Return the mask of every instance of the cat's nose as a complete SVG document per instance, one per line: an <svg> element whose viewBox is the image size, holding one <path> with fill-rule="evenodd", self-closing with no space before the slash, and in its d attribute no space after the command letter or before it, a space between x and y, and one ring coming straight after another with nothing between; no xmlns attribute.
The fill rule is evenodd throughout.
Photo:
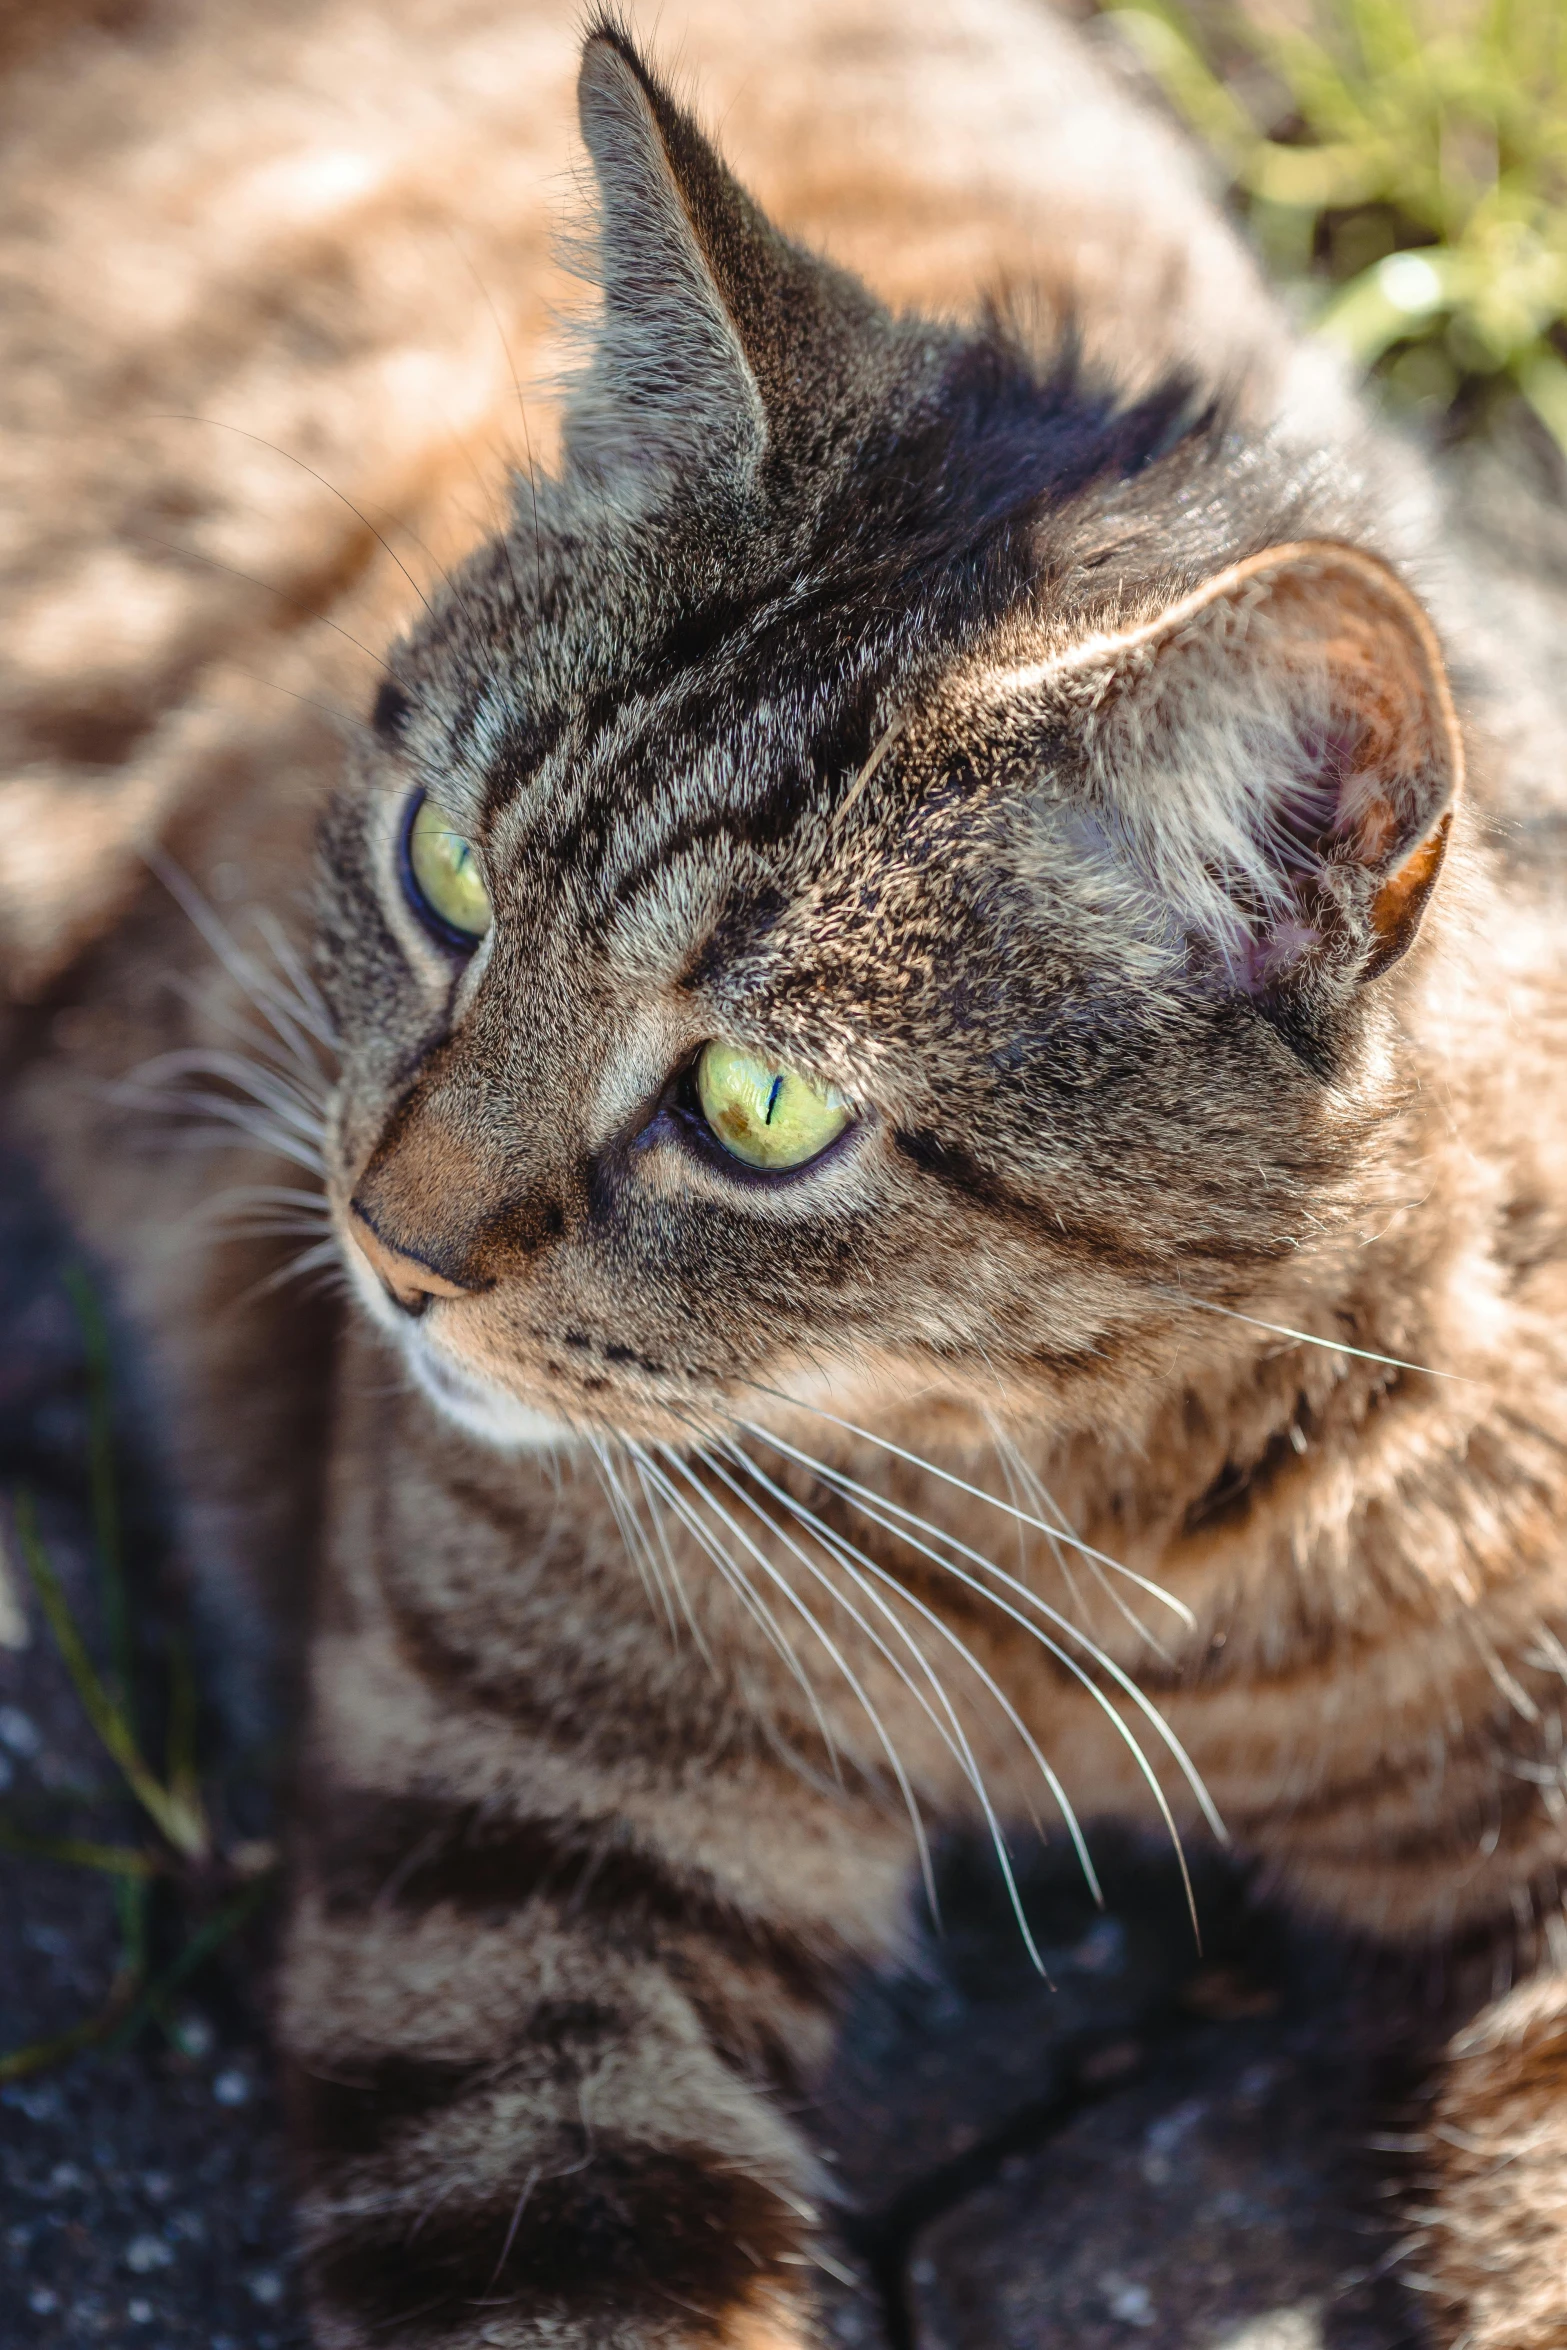
<svg viewBox="0 0 1567 2350"><path fill-rule="evenodd" d="M424 1313L434 1299L458 1299L471 1293L461 1285L446 1277L406 1247L393 1245L378 1231L372 1217L357 1198L350 1205L348 1220L349 1235L395 1305L414 1318Z"/></svg>

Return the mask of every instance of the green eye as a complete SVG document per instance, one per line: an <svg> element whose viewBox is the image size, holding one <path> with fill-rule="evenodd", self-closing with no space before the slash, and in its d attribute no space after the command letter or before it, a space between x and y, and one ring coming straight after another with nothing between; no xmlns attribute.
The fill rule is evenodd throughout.
<svg viewBox="0 0 1567 2350"><path fill-rule="evenodd" d="M419 798L405 837L405 878L411 900L429 927L448 942L469 947L489 930L493 914L472 843L458 830L452 818L427 797Z"/></svg>
<svg viewBox="0 0 1567 2350"><path fill-rule="evenodd" d="M766 1171L799 1168L817 1157L844 1129L852 1115L848 1104L834 1089L820 1090L793 1072L780 1070L734 1046L715 1041L704 1046L695 1070L698 1099L707 1124L726 1150L747 1166Z"/></svg>

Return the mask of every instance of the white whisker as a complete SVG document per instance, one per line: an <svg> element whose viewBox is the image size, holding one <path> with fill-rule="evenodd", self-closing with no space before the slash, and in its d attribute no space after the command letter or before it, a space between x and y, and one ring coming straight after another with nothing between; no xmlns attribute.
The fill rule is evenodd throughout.
<svg viewBox="0 0 1567 2350"><path fill-rule="evenodd" d="M227 1147L237 1131L315 1176L324 1176L325 1080L317 1070L309 1091L292 1072L228 1048L194 1047L167 1052L144 1063L111 1089L111 1099L175 1120L181 1139L201 1147ZM233 1091L216 1093L187 1083L192 1078L211 1078Z"/></svg>
<svg viewBox="0 0 1567 2350"><path fill-rule="evenodd" d="M760 1424L731 1415L737 1425L745 1428L771 1446L784 1453L843 1493L869 1514L883 1510L905 1525L916 1526L993 1576L1085 1650L1095 1664L1105 1671L1150 1720L1186 1777L1210 1828L1222 1841L1228 1841L1227 1833L1196 1770L1173 1733L1143 1692L1119 1664L1098 1646L1091 1637L991 1560L913 1511L885 1496L875 1494L856 1480L792 1446ZM917 1466L929 1466L896 1447L886 1446ZM888 1530L907 1540L901 1526L881 1520ZM964 1488L978 1493L979 1498L991 1498L974 1488ZM1030 1627L1036 1638L1042 1638L1035 1627ZM936 1563L945 1566L950 1563L937 1558ZM1074 1544L1080 1550L1087 1549L1086 1545ZM916 1548L924 1549L925 1545L915 1544ZM1070 1666L1073 1660L1063 1658Z"/></svg>
<svg viewBox="0 0 1567 2350"><path fill-rule="evenodd" d="M143 852L149 867L180 906L228 972L279 1036L305 1050L306 1035L330 1052L335 1050L335 1038L323 1007L319 1016L311 1002L280 986L275 978L257 959L243 950L188 875L156 844Z"/></svg>
<svg viewBox="0 0 1567 2350"><path fill-rule="evenodd" d="M991 1435L1008 1498L1015 1508L1020 1508L1020 1487L1015 1477L1011 1456L1015 1457L1018 1451L986 1410L986 1423ZM1021 1522L1015 1522L1013 1528L1017 1552L1019 1575L1027 1574L1029 1560L1026 1528ZM1063 1571L1074 1600L1080 1604L1073 1580L1063 1567ZM1059 1555L1055 1560L1059 1568L1062 1562Z"/></svg>
<svg viewBox="0 0 1567 2350"><path fill-rule="evenodd" d="M672 1646L679 1645L670 1596L657 1563L644 1542L640 1522L634 1519L613 1467L608 1447L597 1438L589 1434L588 1443L596 1463L600 1483L608 1499L625 1547L642 1581L650 1601L663 1616L667 1624Z"/></svg>
<svg viewBox="0 0 1567 2350"><path fill-rule="evenodd" d="M333 1231L329 1205L323 1194L260 1184L234 1186L199 1201L186 1220L193 1225L216 1225L228 1239L299 1236L326 1239Z"/></svg>
<svg viewBox="0 0 1567 2350"><path fill-rule="evenodd" d="M1094 1898L1102 1904L1102 1891L1073 1808L1060 1781L1010 1700L958 1634L931 1608L858 1547L837 1533L769 1477L743 1448L726 1439L725 1448L766 1491L779 1501L840 1565L863 1594L897 1630L919 1662L941 1700L962 1751L958 1757L979 1800L1025 1946L1041 1974L1045 1972L1023 1909L1003 1834L983 1778L945 1687L928 1659L882 1596L865 1581L866 1573L892 1591L893 1595L931 1627L973 1672L1020 1737L1061 1812ZM781 1527L773 1528L797 1556L805 1557ZM931 1711L922 1694L900 1674L928 1715ZM943 1733L949 1751L957 1751ZM723 1471L703 1453L720 1475Z"/></svg>
<svg viewBox="0 0 1567 2350"><path fill-rule="evenodd" d="M246 1055L222 1048L184 1048L157 1056L137 1068L123 1084L134 1089L155 1091L169 1082L193 1076L211 1078L232 1085L241 1096L270 1113L288 1129L313 1141L319 1140L323 1125L321 1100L306 1093L293 1078Z"/></svg>
<svg viewBox="0 0 1567 2350"><path fill-rule="evenodd" d="M251 1057L264 1060L275 1069L298 1080L313 1097L324 1100L331 1083L319 1050L309 1041L283 1036L256 1021L254 1004L247 999L242 1007L214 994L209 976L202 978L176 973L169 975L169 984L196 1012L203 1021L230 1033Z"/></svg>
<svg viewBox="0 0 1567 2350"><path fill-rule="evenodd" d="M858 1581L861 1568L893 1592L895 1597L925 1620L975 1674L1019 1736L1061 1812L1096 1900L1102 1900L1101 1888L1073 1808L1058 1777L1009 1698L953 1628L940 1615L890 1571L771 1479L754 1459L732 1439L724 1439L725 1450L745 1468L746 1472L779 1500Z"/></svg>
<svg viewBox="0 0 1567 2350"><path fill-rule="evenodd" d="M335 1054L339 1039L326 1001L283 926L269 907L253 908L252 918L284 976L296 1012L320 1046Z"/></svg>
<svg viewBox="0 0 1567 2350"><path fill-rule="evenodd" d="M719 1669L693 1608L684 1578L668 1542L656 1492L649 1484L643 1464L633 1458L632 1464L648 1508L649 1520L660 1548L667 1573L699 1654L716 1677Z"/></svg>
<svg viewBox="0 0 1567 2350"><path fill-rule="evenodd" d="M741 1530L730 1515L671 1447L659 1446L661 1453L753 1556L818 1641L861 1706L888 1761L908 1813L915 1836L921 1874L934 1915L939 1913L934 1874L924 1821L903 1761L879 1712L841 1650L787 1578ZM828 1745L838 1766L836 1746Z"/></svg>
<svg viewBox="0 0 1567 2350"><path fill-rule="evenodd" d="M293 1281L316 1273L331 1274L328 1287L347 1287L347 1279L335 1239L317 1243L243 1292L235 1303L242 1306L269 1294Z"/></svg>
<svg viewBox="0 0 1567 2350"><path fill-rule="evenodd" d="M1204 1299L1196 1298L1183 1290L1152 1284L1154 1292L1191 1310L1204 1312L1239 1322L1286 1339L1377 1364L1465 1384L1481 1384L1468 1375L1439 1369L1361 1348L1287 1326L1278 1325Z"/></svg>
<svg viewBox="0 0 1567 2350"><path fill-rule="evenodd" d="M312 1216L324 1226L330 1219L330 1207L324 1193L297 1187L256 1183L231 1186L204 1199L195 1212L199 1216L211 1216L221 1220L243 1208L293 1210Z"/></svg>
<svg viewBox="0 0 1567 2350"><path fill-rule="evenodd" d="M233 1148L231 1129L311 1174L325 1176L324 1154L307 1141L274 1123L257 1105L214 1094L172 1092L163 1096L152 1092L139 1099L138 1107L176 1117L187 1117L197 1109L205 1114L206 1123L195 1123L179 1128L178 1139L189 1148ZM121 1091L121 1101L138 1099Z"/></svg>
<svg viewBox="0 0 1567 2350"><path fill-rule="evenodd" d="M1093 1548L1065 1527L1052 1527L1028 1511L1021 1510L953 1473L823 1408L753 1381L749 1383L755 1390L784 1405L805 1410L1014 1519L1067 1543L1074 1551L1126 1579L1166 1606L1190 1629L1195 1628L1195 1617L1186 1605L1162 1587L1111 1557Z"/></svg>
<svg viewBox="0 0 1567 2350"><path fill-rule="evenodd" d="M1212 1832L1223 1842L1228 1837L1210 1796L1181 1744L1136 1682L1084 1632L994 1563L943 1530L795 1448L758 1423L742 1420L736 1423L793 1460L853 1502L870 1519L976 1593L1014 1621L1061 1664L1113 1724L1150 1789L1178 1857L1195 1928L1195 1904L1179 1833L1161 1785L1136 1737L1083 1664L1016 1607L907 1530L916 1525L997 1580L1079 1646L1147 1718L1184 1775Z"/></svg>
<svg viewBox="0 0 1567 2350"><path fill-rule="evenodd" d="M800 1686L815 1719L834 1772L841 1779L841 1758L817 1693L774 1614L756 1592L736 1560L725 1552L659 1468L634 1440L627 1440L627 1449L647 1473L679 1520L685 1525L767 1638Z"/></svg>
<svg viewBox="0 0 1567 2350"><path fill-rule="evenodd" d="M1010 1489L1012 1490L1009 1456L1024 1491L1038 1510L1047 1512L1066 1534L1072 1532L1069 1521L1012 1439L987 1410L984 1416ZM1111 1582L1096 1558L1088 1557L1087 1566L1101 1592L1128 1625L1167 1667L1175 1667L1175 1657L1134 1611ZM1046 1538L1056 1564L1072 1596L1074 1605L1082 1612L1082 1602L1073 1573L1069 1570L1059 1534L1046 1530Z"/></svg>
<svg viewBox="0 0 1567 2350"><path fill-rule="evenodd" d="M236 1037L236 1046L191 1047L157 1056L112 1089L113 1099L184 1122L184 1138L212 1147L242 1135L318 1177L326 1172L322 1147L330 1076L322 1057L334 1054L336 1042L328 1008L288 936L271 912L258 908L253 918L277 966L276 972L241 946L188 876L156 845L145 852L147 862L265 1025L264 1031L237 1017L232 1007L183 981L177 982L207 1016ZM232 1089L232 1093L211 1093L186 1082L200 1077Z"/></svg>
<svg viewBox="0 0 1567 2350"><path fill-rule="evenodd" d="M951 1727L944 1727L922 1690L915 1684L904 1665L820 1568L776 1521L768 1521L772 1532L800 1562L884 1658L932 1724L945 1747L959 1765L980 1801L1025 1944L1040 1972L1044 1971L1019 1899L1008 1851L984 1781L946 1689L916 1642L876 1592L870 1589L834 1546L823 1545L892 1626L921 1667L943 1705ZM697 1455L747 1508L754 1510L756 1504L704 1448L696 1446ZM735 1447L726 1448L763 1482L753 1463Z"/></svg>
<svg viewBox="0 0 1567 2350"><path fill-rule="evenodd" d="M224 1228L226 1237L233 1240L248 1239L307 1237L322 1240L323 1228L320 1220L279 1217L226 1222Z"/></svg>
<svg viewBox="0 0 1567 2350"><path fill-rule="evenodd" d="M1047 1534L1046 1539L1053 1561L1070 1596L1072 1604L1086 1619L1087 1611L1077 1579L1065 1548L1054 1534ZM1002 1439L997 1431L998 1453L1010 1494L1015 1491L1012 1474L1008 1467L1007 1452L1001 1449ZM1024 1529L1020 1524L1017 1529L1020 1557L1026 1568L1026 1547ZM1019 1466L1021 1466L1021 1456L1016 1446L1009 1446Z"/></svg>

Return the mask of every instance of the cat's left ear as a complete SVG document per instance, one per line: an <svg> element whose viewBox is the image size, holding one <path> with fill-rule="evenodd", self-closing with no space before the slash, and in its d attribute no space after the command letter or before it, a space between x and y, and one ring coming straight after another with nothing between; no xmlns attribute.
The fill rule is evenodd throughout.
<svg viewBox="0 0 1567 2350"><path fill-rule="evenodd" d="M1038 673L1073 710L1094 797L1146 880L1189 935L1207 938L1236 982L1259 997L1311 969L1369 981L1411 946L1439 875L1463 775L1463 742L1436 635L1418 600L1384 561L1348 544L1308 542L1279 546L1239 562L1137 626L1084 641Z"/></svg>
<svg viewBox="0 0 1567 2350"><path fill-rule="evenodd" d="M594 24L585 41L578 88L580 122L598 185L596 237L590 267L603 293L590 364L573 385L565 419L566 450L574 466L619 489L676 472L745 483L789 411L812 398L818 316L831 272L783 238L727 169L715 150L650 70L619 23L607 17Z"/></svg>

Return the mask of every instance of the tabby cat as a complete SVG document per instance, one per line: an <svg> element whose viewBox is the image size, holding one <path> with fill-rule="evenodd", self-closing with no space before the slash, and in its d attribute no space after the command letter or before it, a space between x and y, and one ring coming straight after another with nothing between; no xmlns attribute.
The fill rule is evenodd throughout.
<svg viewBox="0 0 1567 2350"><path fill-rule="evenodd" d="M559 454L397 644L323 831L315 975L268 999L298 1045L330 1033L338 1062L320 1134L331 1232L356 1301L336 1371L283 2008L317 2337L324 2346L810 2344L821 2181L796 2118L855 1970L894 1955L938 1823L1007 1829L1032 1815L1092 1849L1089 1814L1231 1836L1307 1909L1394 1942L1508 1924L1537 1968L1451 2051L1430 2146L1441 2171L1419 2253L1435 2340L1518 2350L1567 2344L1567 2005L1561 1713L1567 1670L1561 887L1529 814L1478 621L1457 698L1444 654L1473 584L1441 559L1430 486L1299 361L1258 294L1255 349L1176 353L1102 256L962 322L894 309L771 225L615 20L587 33L578 100L597 187L594 339L565 395Z"/></svg>

